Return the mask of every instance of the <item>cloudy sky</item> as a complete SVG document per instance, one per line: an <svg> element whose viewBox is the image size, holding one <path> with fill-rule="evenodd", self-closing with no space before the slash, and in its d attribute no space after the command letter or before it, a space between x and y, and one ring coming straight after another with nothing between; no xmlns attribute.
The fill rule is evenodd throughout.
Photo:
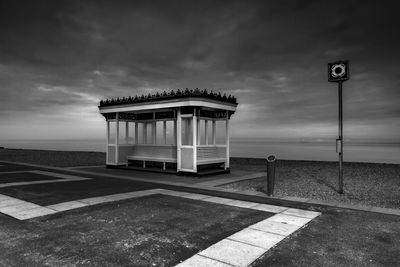
<svg viewBox="0 0 400 267"><path fill-rule="evenodd" d="M232 122L233 137L302 138L337 138L337 84L327 83L327 62L348 58L351 65L351 79L344 84L344 136L351 139L398 140L400 131L400 38L398 26L400 22L396 1L209 1L49 1L13 1L1 0L0 5L0 139L36 138L53 139L86 138L104 138L105 124L97 109L99 99L181 88L204 88L235 94L240 104Z"/></svg>

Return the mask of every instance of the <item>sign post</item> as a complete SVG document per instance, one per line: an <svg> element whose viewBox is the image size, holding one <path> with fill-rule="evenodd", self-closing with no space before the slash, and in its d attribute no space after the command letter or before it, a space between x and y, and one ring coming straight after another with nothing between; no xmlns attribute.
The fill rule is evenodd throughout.
<svg viewBox="0 0 400 267"><path fill-rule="evenodd" d="M339 155L339 174L338 189L338 193L343 194L343 122L342 99L342 83L348 80L350 76L349 69L349 61L339 61L331 63L328 63L328 82L338 82L338 89L339 111L339 137L336 141L336 151Z"/></svg>

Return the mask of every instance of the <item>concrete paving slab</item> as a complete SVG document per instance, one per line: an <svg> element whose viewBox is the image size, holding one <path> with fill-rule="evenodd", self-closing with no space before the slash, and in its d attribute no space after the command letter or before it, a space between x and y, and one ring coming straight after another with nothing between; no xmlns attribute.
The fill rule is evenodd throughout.
<svg viewBox="0 0 400 267"><path fill-rule="evenodd" d="M20 182L16 182L6 183L0 184L0 188L2 188L16 186L30 185L41 184L52 183L65 182L72 181L70 180L53 179L51 180L46 180L32 181Z"/></svg>
<svg viewBox="0 0 400 267"><path fill-rule="evenodd" d="M41 206L28 202L23 201L23 202L19 203L21 204L10 206L0 208L0 212L4 213L15 212L40 208Z"/></svg>
<svg viewBox="0 0 400 267"><path fill-rule="evenodd" d="M10 216L12 216L18 219L23 220L29 219L41 216L57 213L57 211L44 207L40 207L35 209L25 211L17 212Z"/></svg>
<svg viewBox="0 0 400 267"><path fill-rule="evenodd" d="M246 208L250 208L254 206L258 205L258 203L243 201L238 200L235 200L225 203L225 205L233 206L237 207Z"/></svg>
<svg viewBox="0 0 400 267"><path fill-rule="evenodd" d="M150 192L148 191L150 190L147 190L143 191L138 191L126 193L130 196L131 196L131 198L141 197L143 196L147 196L155 194L156 193Z"/></svg>
<svg viewBox="0 0 400 267"><path fill-rule="evenodd" d="M40 206L32 203L26 202L25 202L18 204L19 205L8 206L0 208L0 212L3 213L7 214L15 212L23 211L37 208L42 206Z"/></svg>
<svg viewBox="0 0 400 267"><path fill-rule="evenodd" d="M176 196L181 197L189 194L191 193L177 191L167 190L163 191L162 190L162 194L164 194L172 196Z"/></svg>
<svg viewBox="0 0 400 267"><path fill-rule="evenodd" d="M150 193L159 194L169 191L171 190L162 189L158 188L154 189L144 190Z"/></svg>
<svg viewBox="0 0 400 267"><path fill-rule="evenodd" d="M281 214L277 214L269 218L268 219L268 220L273 221L289 224L296 225L301 227L313 219L301 217L291 215Z"/></svg>
<svg viewBox="0 0 400 267"><path fill-rule="evenodd" d="M263 211L274 213L279 213L284 211L288 209L287 207L278 206L266 204L259 204L254 206L253 205L252 209Z"/></svg>
<svg viewBox="0 0 400 267"><path fill-rule="evenodd" d="M89 180L93 178L90 178L78 176L64 174L53 172L44 171L36 170L30 170L32 171L27 171L27 172L39 174L48 176L52 177L56 177L66 179L73 179L73 180L77 179L82 180Z"/></svg>
<svg viewBox="0 0 400 267"><path fill-rule="evenodd" d="M320 215L322 213L318 212L305 210L291 208L282 212L282 214L298 216L299 217L301 217L313 219Z"/></svg>
<svg viewBox="0 0 400 267"><path fill-rule="evenodd" d="M280 235L249 228L246 228L228 237L228 239L236 241L245 243L251 245L263 248L266 250L268 250L274 246L279 242L285 238L285 236Z"/></svg>
<svg viewBox="0 0 400 267"><path fill-rule="evenodd" d="M13 174L26 173L27 171L28 170L25 170L21 171L0 171L0 175L9 174Z"/></svg>
<svg viewBox="0 0 400 267"><path fill-rule="evenodd" d="M394 215L400 215L400 209L383 208L377 207L372 207L370 211L374 212L387 214Z"/></svg>
<svg viewBox="0 0 400 267"><path fill-rule="evenodd" d="M232 199L219 197L211 197L203 199L202 200L202 201L213 202L213 203L224 204L228 202L232 201Z"/></svg>
<svg viewBox="0 0 400 267"><path fill-rule="evenodd" d="M192 193L188 193L190 194L184 195L182 197L191 199L196 200L203 200L203 199L211 197L208 195L198 194Z"/></svg>
<svg viewBox="0 0 400 267"><path fill-rule="evenodd" d="M89 205L90 204L79 202L81 201L67 201L69 202L65 202L52 205L47 206L48 209L53 209L51 210L60 211L58 212L74 209L84 207Z"/></svg>
<svg viewBox="0 0 400 267"><path fill-rule="evenodd" d="M229 264L223 263L197 254L195 255L183 262L175 266L176 267L206 267L204 266L211 267L230 267L234 266Z"/></svg>
<svg viewBox="0 0 400 267"><path fill-rule="evenodd" d="M13 199L12 197L5 195L0 194L0 203L2 200L6 200Z"/></svg>
<svg viewBox="0 0 400 267"><path fill-rule="evenodd" d="M89 198L78 200L78 201L89 205L93 205L107 202L110 202L111 200L104 197L91 197L93 198Z"/></svg>
<svg viewBox="0 0 400 267"><path fill-rule="evenodd" d="M132 195L128 193L118 193L120 194L115 194L103 196L105 198L115 201L119 200L123 200L127 199L132 198Z"/></svg>
<svg viewBox="0 0 400 267"><path fill-rule="evenodd" d="M20 201L22 200L14 199L7 199L9 200L4 200L0 202L0 208L11 206L14 206L23 204L24 203Z"/></svg>
<svg viewBox="0 0 400 267"><path fill-rule="evenodd" d="M265 250L261 248L250 245L232 240L225 239L198 253L200 255L219 261L230 264L234 266L246 267L262 255L264 254Z"/></svg>
<svg viewBox="0 0 400 267"><path fill-rule="evenodd" d="M267 219L265 220L260 222L253 225L249 226L249 228L258 230L271 233L287 236L291 234L297 230L302 227L296 225L278 222L276 221L272 221Z"/></svg>

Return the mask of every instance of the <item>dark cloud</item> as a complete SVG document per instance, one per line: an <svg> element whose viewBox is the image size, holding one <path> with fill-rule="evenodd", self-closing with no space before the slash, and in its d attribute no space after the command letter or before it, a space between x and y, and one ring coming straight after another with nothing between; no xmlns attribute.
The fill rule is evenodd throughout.
<svg viewBox="0 0 400 267"><path fill-rule="evenodd" d="M74 111L85 112L85 116L97 117L96 127L102 123L95 110L99 98L132 95L150 90L185 88L207 88L235 93L241 103L232 126L236 136L282 137L323 136L336 136L337 112L337 86L326 81L326 62L339 59L351 59L351 80L345 83L344 101L345 121L348 133L358 137L361 128L372 137L393 138L395 132L400 130L399 119L400 51L400 41L397 27L400 23L395 2L359 1L93 1L45 1L0 1L0 119L9 122L10 114L14 114L14 123L26 124L33 112L38 116L50 113L58 119L69 118L72 125L80 125L82 116L74 122Z"/></svg>

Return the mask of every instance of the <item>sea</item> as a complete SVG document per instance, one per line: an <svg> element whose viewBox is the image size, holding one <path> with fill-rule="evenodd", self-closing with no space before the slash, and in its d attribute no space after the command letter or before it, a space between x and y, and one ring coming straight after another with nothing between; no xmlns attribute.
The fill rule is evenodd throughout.
<svg viewBox="0 0 400 267"><path fill-rule="evenodd" d="M275 141L259 139L235 139L231 139L230 153L232 157L265 158L270 155L275 155L278 159L299 160L338 161L338 156L336 149L335 139L331 142L327 141L319 142L282 141L282 140ZM400 164L400 143L358 142L345 142L343 150L344 161L353 162L362 162L391 163ZM105 140L97 139L79 139L75 140L0 140L0 147L24 149L56 150L71 151L86 151L105 152Z"/></svg>

